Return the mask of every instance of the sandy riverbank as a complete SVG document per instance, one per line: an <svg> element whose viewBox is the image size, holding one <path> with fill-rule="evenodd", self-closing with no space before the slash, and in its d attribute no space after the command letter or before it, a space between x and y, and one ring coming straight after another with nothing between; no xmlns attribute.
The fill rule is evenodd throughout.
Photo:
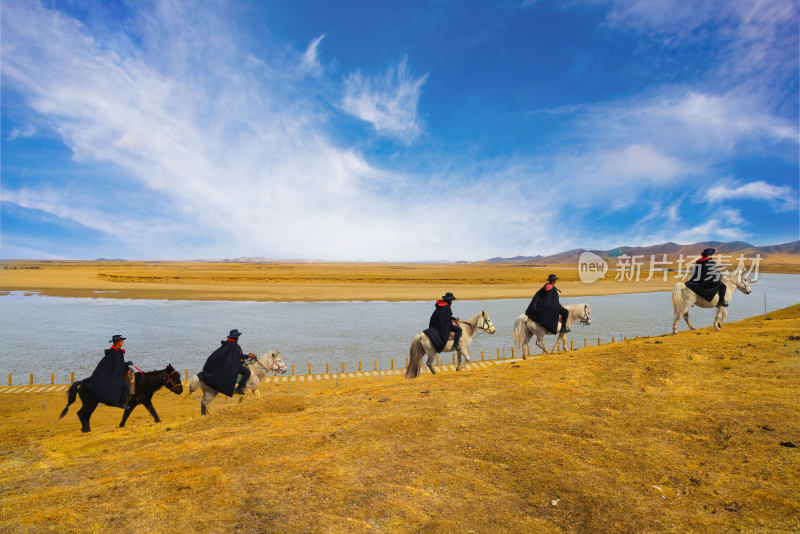
<svg viewBox="0 0 800 534"><path fill-rule="evenodd" d="M579 280L576 267L572 265L478 264L385 264L363 263L255 264L139 262L4 262L0 275L0 291L36 291L49 296L185 300L327 301L354 300L433 300L446 291L452 291L461 299L529 298L542 284L549 273L554 272L560 277L559 286L564 296L583 296L670 290L675 282L673 273L663 282L660 272L647 282L648 273L644 270L640 281L616 281L612 271L602 280L585 285Z"/></svg>

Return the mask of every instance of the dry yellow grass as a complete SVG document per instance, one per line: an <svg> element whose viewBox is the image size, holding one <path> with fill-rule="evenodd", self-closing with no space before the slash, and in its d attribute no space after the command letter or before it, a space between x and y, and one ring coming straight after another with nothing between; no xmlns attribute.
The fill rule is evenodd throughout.
<svg viewBox="0 0 800 534"><path fill-rule="evenodd" d="M356 300L428 300L439 297L444 291L453 291L461 299L529 298L543 283L549 273L556 272L560 278L559 284L566 297L669 290L676 281L669 277L665 283L658 274L654 280L637 282L615 282L613 272L606 276L611 279L585 284L579 281L576 265L547 266L516 264L377 264L373 263L327 264L255 264L139 262L5 262L0 274L0 291L19 290L35 290L50 296L160 299L285 301Z"/></svg>
<svg viewBox="0 0 800 534"><path fill-rule="evenodd" d="M799 305L759 318L728 324L722 332L703 330L584 349L500 366L405 380L324 383L267 386L261 399L250 397L242 404L217 399L209 416L201 419L196 400L159 392L154 402L165 422L155 425L139 407L124 430L115 428L122 411L104 407L94 414L93 433L82 436L74 410L63 420L56 420L64 398L49 398L47 413L42 410L42 395L0 395L0 530L71 532L371 532L797 532L800 528L800 450L779 446L780 441L800 442L800 310ZM726 511L724 506L736 501L740 511Z"/></svg>

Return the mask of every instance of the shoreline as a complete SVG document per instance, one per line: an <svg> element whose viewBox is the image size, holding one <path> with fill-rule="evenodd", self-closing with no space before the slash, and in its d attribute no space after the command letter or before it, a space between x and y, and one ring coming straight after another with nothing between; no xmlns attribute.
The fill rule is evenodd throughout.
<svg viewBox="0 0 800 534"><path fill-rule="evenodd" d="M639 281L616 281L614 272L607 273L605 278L586 285L580 279L575 265L491 264L243 264L111 262L52 263L40 262L5 263L0 273L0 292L20 291L55 297L154 300L289 302L337 302L350 301L369 302L382 301L393 302L434 300L447 291L451 291L461 300L529 299L543 284L549 272L559 276L558 286L562 297L579 297L671 291L678 280L672 272L664 282L660 272L647 282L649 271L642 269ZM761 273L774 271L766 267Z"/></svg>

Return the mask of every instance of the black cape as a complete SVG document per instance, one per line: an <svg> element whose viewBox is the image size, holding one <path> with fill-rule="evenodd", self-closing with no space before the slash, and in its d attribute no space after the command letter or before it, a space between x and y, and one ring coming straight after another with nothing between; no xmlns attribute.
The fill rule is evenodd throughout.
<svg viewBox="0 0 800 534"><path fill-rule="evenodd" d="M206 361L202 371L197 376L205 383L224 395L231 397L234 389L236 377L242 364L241 361L244 357L243 352L241 348L236 341L229 340L221 341L221 347L212 353Z"/></svg>
<svg viewBox="0 0 800 534"><path fill-rule="evenodd" d="M435 309L430 319L428 328L423 333L428 336L437 352L441 352L449 339L452 323L453 312L449 304L439 305L444 301L438 301Z"/></svg>
<svg viewBox="0 0 800 534"><path fill-rule="evenodd" d="M712 258L698 260L693 267L691 275L685 284L685 286L693 291L699 296L709 301L713 299L718 291L721 280L719 271L713 259Z"/></svg>
<svg viewBox="0 0 800 534"><path fill-rule="evenodd" d="M558 290L556 287L551 285L549 290L545 288L549 285L545 284L533 297L525 312L527 316L553 334L557 332L561 306L559 301Z"/></svg>
<svg viewBox="0 0 800 534"><path fill-rule="evenodd" d="M119 407L124 407L129 394L129 385L125 377L127 368L123 351L111 349L105 349L105 354L90 377L83 381L83 385L96 397L98 401L110 406Z"/></svg>

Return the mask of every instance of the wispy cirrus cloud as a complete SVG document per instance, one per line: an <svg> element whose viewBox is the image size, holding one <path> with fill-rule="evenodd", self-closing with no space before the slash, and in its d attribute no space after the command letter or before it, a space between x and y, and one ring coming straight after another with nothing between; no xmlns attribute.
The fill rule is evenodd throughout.
<svg viewBox="0 0 800 534"><path fill-rule="evenodd" d="M761 180L752 182L740 184L736 183L724 183L713 186L706 191L704 197L709 203L718 203L730 200L743 199L761 201L775 201L780 209L797 209L797 195L789 186L778 186Z"/></svg>
<svg viewBox="0 0 800 534"><path fill-rule="evenodd" d="M304 72L314 76L318 76L322 74L323 68L319 60L318 53L318 49L320 44L325 37L324 33L311 41L303 54L300 66L301 70Z"/></svg>
<svg viewBox="0 0 800 534"><path fill-rule="evenodd" d="M321 257L331 259L383 259L478 258L496 255L504 245L492 239L496 232L510 233L520 225L547 226L554 210L545 206L514 218L505 217L518 202L522 181L489 185L479 177L454 187L449 176L434 172L423 180L372 164L356 149L335 143L328 135L331 117L296 77L282 75L294 57L259 58L235 39L212 11L166 3L163 8L141 13L137 48L123 34L96 32L61 12L35 4L11 1L4 3L4 82L25 96L28 104L70 148L78 161L112 163L120 169L120 177L141 188L135 199L117 196L112 219L91 200L91 195L73 195L70 190L90 191L97 185L85 182L64 187L5 187L1 200L46 213L116 237L133 256L152 255L155 242L167 257L207 255L222 256ZM411 77L404 60L382 76L353 75L347 78L351 109L373 123L377 131L409 140L422 129L415 110L424 78ZM459 206L460 225L431 233L428 218L439 210L445 197L434 192L445 190L447 203ZM163 204L157 214L140 212L154 198ZM313 40L300 64L315 56L321 37ZM525 247L537 247L539 236L524 236ZM208 56L216 59L209 67L204 60Z"/></svg>
<svg viewBox="0 0 800 534"><path fill-rule="evenodd" d="M410 142L423 131L417 108L421 90L428 75L414 77L409 71L405 56L396 66L390 66L383 75L373 76L364 75L359 70L346 76L344 94L341 104L343 110L362 120L370 123L378 133Z"/></svg>

